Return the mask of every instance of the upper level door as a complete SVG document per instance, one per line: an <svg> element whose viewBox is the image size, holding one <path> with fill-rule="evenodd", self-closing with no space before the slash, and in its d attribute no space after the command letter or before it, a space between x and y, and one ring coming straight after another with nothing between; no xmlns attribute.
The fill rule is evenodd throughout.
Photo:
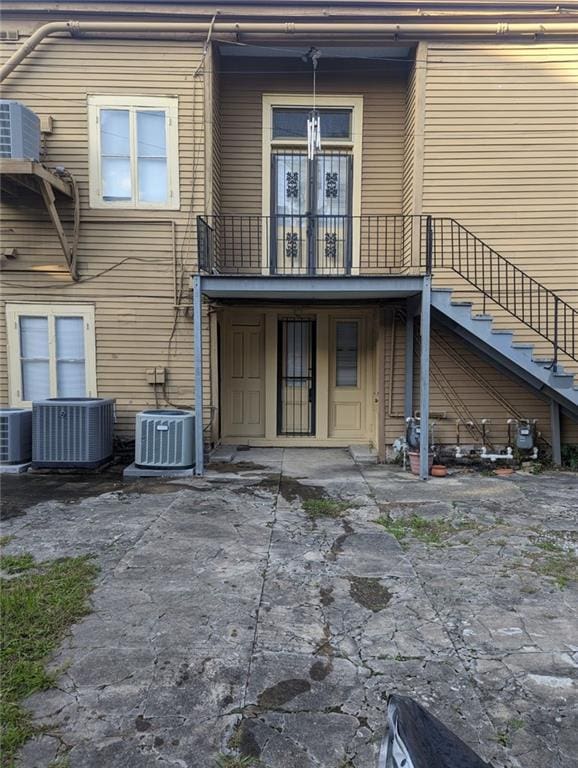
<svg viewBox="0 0 578 768"><path fill-rule="evenodd" d="M352 237L351 213L352 193L352 154L344 152L321 152L310 161L304 151L279 151L272 154L271 246L272 262L272 271L282 274L348 274L351 269Z"/></svg>

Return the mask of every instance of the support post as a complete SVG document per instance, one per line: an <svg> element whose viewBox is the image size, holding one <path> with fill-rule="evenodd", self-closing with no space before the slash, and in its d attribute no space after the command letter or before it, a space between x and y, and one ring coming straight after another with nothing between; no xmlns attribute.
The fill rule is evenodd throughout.
<svg viewBox="0 0 578 768"><path fill-rule="evenodd" d="M420 425L421 429L420 436L420 480L427 480L429 475L428 459L429 449L429 425L430 363L430 332L431 310L431 274L424 275L421 300L421 325L420 329L421 335L420 366Z"/></svg>
<svg viewBox="0 0 578 768"><path fill-rule="evenodd" d="M559 403L551 399L550 402L550 419L551 433L552 455L552 460L555 465L559 467L562 463L561 444L561 429L560 408Z"/></svg>
<svg viewBox="0 0 578 768"><path fill-rule="evenodd" d="M406 420L413 416L413 390L414 368L414 325L415 319L408 302L407 308L405 334L405 366L404 399L404 415Z"/></svg>
<svg viewBox="0 0 578 768"><path fill-rule="evenodd" d="M204 475L203 404L203 377L202 354L202 303L201 276L196 274L193 278L193 329L194 347L195 409L195 475Z"/></svg>

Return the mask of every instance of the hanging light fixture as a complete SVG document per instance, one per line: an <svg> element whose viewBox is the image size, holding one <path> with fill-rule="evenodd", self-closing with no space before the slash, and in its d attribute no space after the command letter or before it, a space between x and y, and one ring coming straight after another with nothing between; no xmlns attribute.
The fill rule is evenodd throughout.
<svg viewBox="0 0 578 768"><path fill-rule="evenodd" d="M316 153L321 150L321 123L320 114L316 107L316 76L319 58L322 52L315 48L311 48L305 58L312 62L313 72L313 107L308 117L307 126L308 160L313 160Z"/></svg>

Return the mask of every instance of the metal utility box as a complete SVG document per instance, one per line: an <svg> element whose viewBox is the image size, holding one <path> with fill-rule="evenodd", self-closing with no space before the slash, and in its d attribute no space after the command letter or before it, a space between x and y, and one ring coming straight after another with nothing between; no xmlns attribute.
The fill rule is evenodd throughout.
<svg viewBox="0 0 578 768"><path fill-rule="evenodd" d="M0 99L0 158L17 159L23 159L36 161L40 159L41 134L39 117L31 110L19 101Z"/></svg>
<svg viewBox="0 0 578 768"><path fill-rule="evenodd" d="M114 400L97 398L51 398L46 400L33 402L32 431L32 467L56 468L75 467L94 468L104 463L113 456Z"/></svg>

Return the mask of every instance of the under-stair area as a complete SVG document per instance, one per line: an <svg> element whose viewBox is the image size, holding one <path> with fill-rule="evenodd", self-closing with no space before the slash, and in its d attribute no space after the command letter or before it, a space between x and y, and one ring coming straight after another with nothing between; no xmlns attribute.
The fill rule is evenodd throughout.
<svg viewBox="0 0 578 768"><path fill-rule="evenodd" d="M526 383L532 389L559 404L564 414L578 421L578 387L573 373L565 370L556 357L547 358L535 355L535 344L515 342L515 331L495 327L494 319L490 313L480 314L474 312L474 303L467 301L455 301L453 297L454 291L450 288L434 288L432 292L432 309L434 318L441 324L451 330L475 348L480 355L502 370L515 375Z"/></svg>

